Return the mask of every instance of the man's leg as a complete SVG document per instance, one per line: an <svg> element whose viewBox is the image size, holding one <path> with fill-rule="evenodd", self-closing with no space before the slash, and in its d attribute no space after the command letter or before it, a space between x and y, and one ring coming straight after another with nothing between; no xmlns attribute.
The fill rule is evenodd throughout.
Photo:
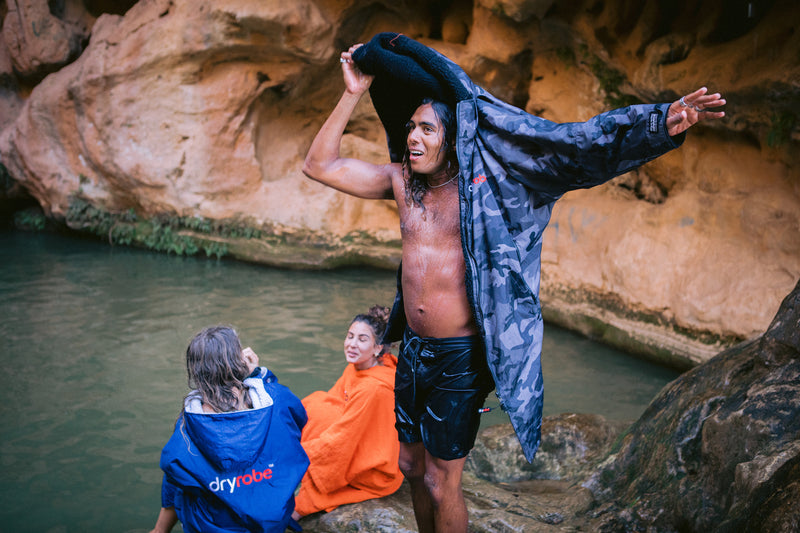
<svg viewBox="0 0 800 533"><path fill-rule="evenodd" d="M436 533L466 533L468 528L468 514L462 490L462 475L466 457L452 460L446 460L435 457L425 451L425 473L424 477L425 485L433 507L434 520Z"/></svg>
<svg viewBox="0 0 800 533"><path fill-rule="evenodd" d="M425 483L426 452L421 442L411 443L400 442L399 464L400 469L410 486L415 517L420 533L432 533L436 532L432 500Z"/></svg>
<svg viewBox="0 0 800 533"><path fill-rule="evenodd" d="M400 467L410 486L416 522L420 533L466 533L468 525L468 515L461 485L462 475L466 457L453 460L446 460L435 457L425 450L422 443L400 443Z"/></svg>

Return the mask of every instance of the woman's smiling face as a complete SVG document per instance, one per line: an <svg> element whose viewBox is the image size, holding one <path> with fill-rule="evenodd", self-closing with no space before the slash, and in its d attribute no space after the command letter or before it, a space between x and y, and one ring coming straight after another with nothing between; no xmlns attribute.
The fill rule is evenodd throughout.
<svg viewBox="0 0 800 533"><path fill-rule="evenodd" d="M357 370L363 370L371 367L378 363L376 356L381 352L381 346L377 344L372 328L364 322L356 321L350 327L344 341L344 349L346 360L350 363L354 364Z"/></svg>

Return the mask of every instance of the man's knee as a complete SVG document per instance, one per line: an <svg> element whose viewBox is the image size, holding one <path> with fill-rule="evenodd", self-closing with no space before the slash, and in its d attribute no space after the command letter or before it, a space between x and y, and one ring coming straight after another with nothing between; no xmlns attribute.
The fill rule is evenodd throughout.
<svg viewBox="0 0 800 533"><path fill-rule="evenodd" d="M427 462L424 474L424 484L435 506L437 506L452 499L461 497L461 483L462 475L465 459L460 459L448 461L433 458Z"/></svg>
<svg viewBox="0 0 800 533"><path fill-rule="evenodd" d="M417 480L422 478L425 472L424 467L424 463L421 463L412 459L408 459L404 460L401 456L399 463L399 469L406 479L411 480Z"/></svg>
<svg viewBox="0 0 800 533"><path fill-rule="evenodd" d="M399 467L404 477L410 481L422 481L425 473L425 460L424 449L421 444L405 444L401 443L399 458Z"/></svg>

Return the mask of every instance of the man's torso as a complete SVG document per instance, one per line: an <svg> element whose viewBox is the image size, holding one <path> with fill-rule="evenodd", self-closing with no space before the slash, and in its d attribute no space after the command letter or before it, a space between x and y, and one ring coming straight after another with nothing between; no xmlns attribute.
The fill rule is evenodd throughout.
<svg viewBox="0 0 800 533"><path fill-rule="evenodd" d="M477 332L465 287L465 265L461 240L460 217L457 180L438 188L430 188L423 198L424 208L405 201L405 182L401 169L392 178L394 196L398 206L402 239L402 285L407 321L412 330L422 337L446 338L473 335Z"/></svg>

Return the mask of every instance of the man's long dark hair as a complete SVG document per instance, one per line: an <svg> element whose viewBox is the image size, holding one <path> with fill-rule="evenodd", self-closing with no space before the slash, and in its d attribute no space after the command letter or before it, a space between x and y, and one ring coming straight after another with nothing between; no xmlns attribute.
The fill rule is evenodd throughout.
<svg viewBox="0 0 800 533"><path fill-rule="evenodd" d="M456 129L456 120L453 110L446 103L429 98L425 98L421 101L420 106L430 104L436 116L441 124L443 140L440 150L445 152L445 157L448 179L456 175L459 170L455 149ZM415 204L424 210L423 197L429 189L428 176L414 173L410 167L408 146L406 146L402 164L406 179L405 192L405 200L407 205Z"/></svg>

